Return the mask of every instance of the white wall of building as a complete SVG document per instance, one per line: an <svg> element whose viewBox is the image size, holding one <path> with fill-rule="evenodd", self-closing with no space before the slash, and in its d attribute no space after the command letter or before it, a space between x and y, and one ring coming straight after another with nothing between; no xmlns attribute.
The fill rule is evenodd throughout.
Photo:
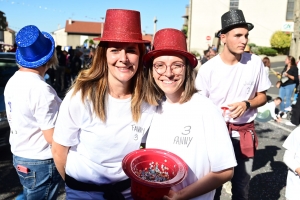
<svg viewBox="0 0 300 200"><path fill-rule="evenodd" d="M9 31L3 31L4 33L4 44L7 44L14 45L15 41L15 33L13 33Z"/></svg>
<svg viewBox="0 0 300 200"><path fill-rule="evenodd" d="M67 46L67 33L65 32L65 28L63 28L58 30L57 30L53 32L52 37L53 37L55 42L55 46L59 45L63 47Z"/></svg>
<svg viewBox="0 0 300 200"><path fill-rule="evenodd" d="M239 0L239 9L243 10L244 15L247 22L251 22L254 26L253 30L249 34L249 43L254 43L259 46L271 46L270 41L271 37L275 31L281 30L283 23L286 22L286 18L287 0L250 0L252 1L246 0Z"/></svg>
<svg viewBox="0 0 300 200"><path fill-rule="evenodd" d="M221 29L221 17L225 12L229 11L230 0L190 0L189 26L188 43L189 51L198 51L202 56L204 50L208 49L208 44L212 44L213 39L216 32ZM259 46L270 46L270 40L272 35L275 31L280 30L284 22L286 22L286 18L287 0L239 0L239 9L243 11L246 21L251 23L254 25L254 29L249 34L249 43L254 43ZM210 36L212 40L207 41L205 36Z"/></svg>

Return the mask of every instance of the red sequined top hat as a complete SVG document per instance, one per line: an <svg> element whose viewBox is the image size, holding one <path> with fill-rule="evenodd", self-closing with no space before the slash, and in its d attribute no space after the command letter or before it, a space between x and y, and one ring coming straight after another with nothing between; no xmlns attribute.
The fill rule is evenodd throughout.
<svg viewBox="0 0 300 200"><path fill-rule="evenodd" d="M108 9L106 13L103 34L100 41L122 42L139 43L150 43L150 41L144 40L142 40L140 12L132 10L112 9Z"/></svg>
<svg viewBox="0 0 300 200"><path fill-rule="evenodd" d="M164 29L162 29L157 32L156 33L154 39L152 51L148 52L144 57L143 59L145 66L151 66L153 58L158 56L165 55L171 55L178 54L182 55L188 59L189 63L193 68L197 66L198 62L198 61L195 56L187 51L186 37L185 36L182 32L176 29L168 28Z"/></svg>

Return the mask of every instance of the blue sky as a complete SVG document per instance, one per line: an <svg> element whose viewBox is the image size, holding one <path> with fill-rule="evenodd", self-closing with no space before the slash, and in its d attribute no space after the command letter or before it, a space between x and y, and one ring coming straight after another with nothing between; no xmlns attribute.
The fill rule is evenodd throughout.
<svg viewBox="0 0 300 200"><path fill-rule="evenodd" d="M17 32L23 27L30 24L35 25L42 31L52 32L58 29L58 27L62 28L65 27L66 20L70 18L73 20L86 21L101 22L105 16L106 10L112 8L116 8L136 10L140 11L141 15L142 31L153 34L154 26L153 20L155 16L157 19L157 30L164 28L172 28L181 29L184 22L183 15L185 15L185 7L189 4L189 0L0 0L0 10L5 13L10 28Z"/></svg>

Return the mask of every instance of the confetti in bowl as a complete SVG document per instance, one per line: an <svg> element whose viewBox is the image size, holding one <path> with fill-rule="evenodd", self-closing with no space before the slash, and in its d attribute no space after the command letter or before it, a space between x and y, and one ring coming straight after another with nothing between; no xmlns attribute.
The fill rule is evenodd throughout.
<svg viewBox="0 0 300 200"><path fill-rule="evenodd" d="M171 187L180 183L186 178L187 174L187 165L181 158L174 154L170 152L164 150L158 149L153 149L147 148L134 151L125 156L122 162L122 167L127 176L131 179L131 191L132 197L136 200L155 200L162 199L163 196L168 194Z"/></svg>

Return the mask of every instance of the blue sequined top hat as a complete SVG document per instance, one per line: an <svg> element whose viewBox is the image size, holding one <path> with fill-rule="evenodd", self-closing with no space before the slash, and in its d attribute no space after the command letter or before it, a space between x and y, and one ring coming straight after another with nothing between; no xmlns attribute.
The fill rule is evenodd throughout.
<svg viewBox="0 0 300 200"><path fill-rule="evenodd" d="M18 33L16 37L17 48L16 53L16 59L17 63L23 67L28 68L36 68L41 66L45 64L53 55L55 51L55 43L53 38L50 34L45 32L41 32L35 25L29 25L22 28Z"/></svg>
<svg viewBox="0 0 300 200"><path fill-rule="evenodd" d="M218 36L219 38L222 33L226 33L231 28L235 27L239 25L247 25L249 31L253 29L254 27L255 26L251 23L247 23L245 20L242 10L231 10L223 14L221 18L222 28L217 34L217 38Z"/></svg>

